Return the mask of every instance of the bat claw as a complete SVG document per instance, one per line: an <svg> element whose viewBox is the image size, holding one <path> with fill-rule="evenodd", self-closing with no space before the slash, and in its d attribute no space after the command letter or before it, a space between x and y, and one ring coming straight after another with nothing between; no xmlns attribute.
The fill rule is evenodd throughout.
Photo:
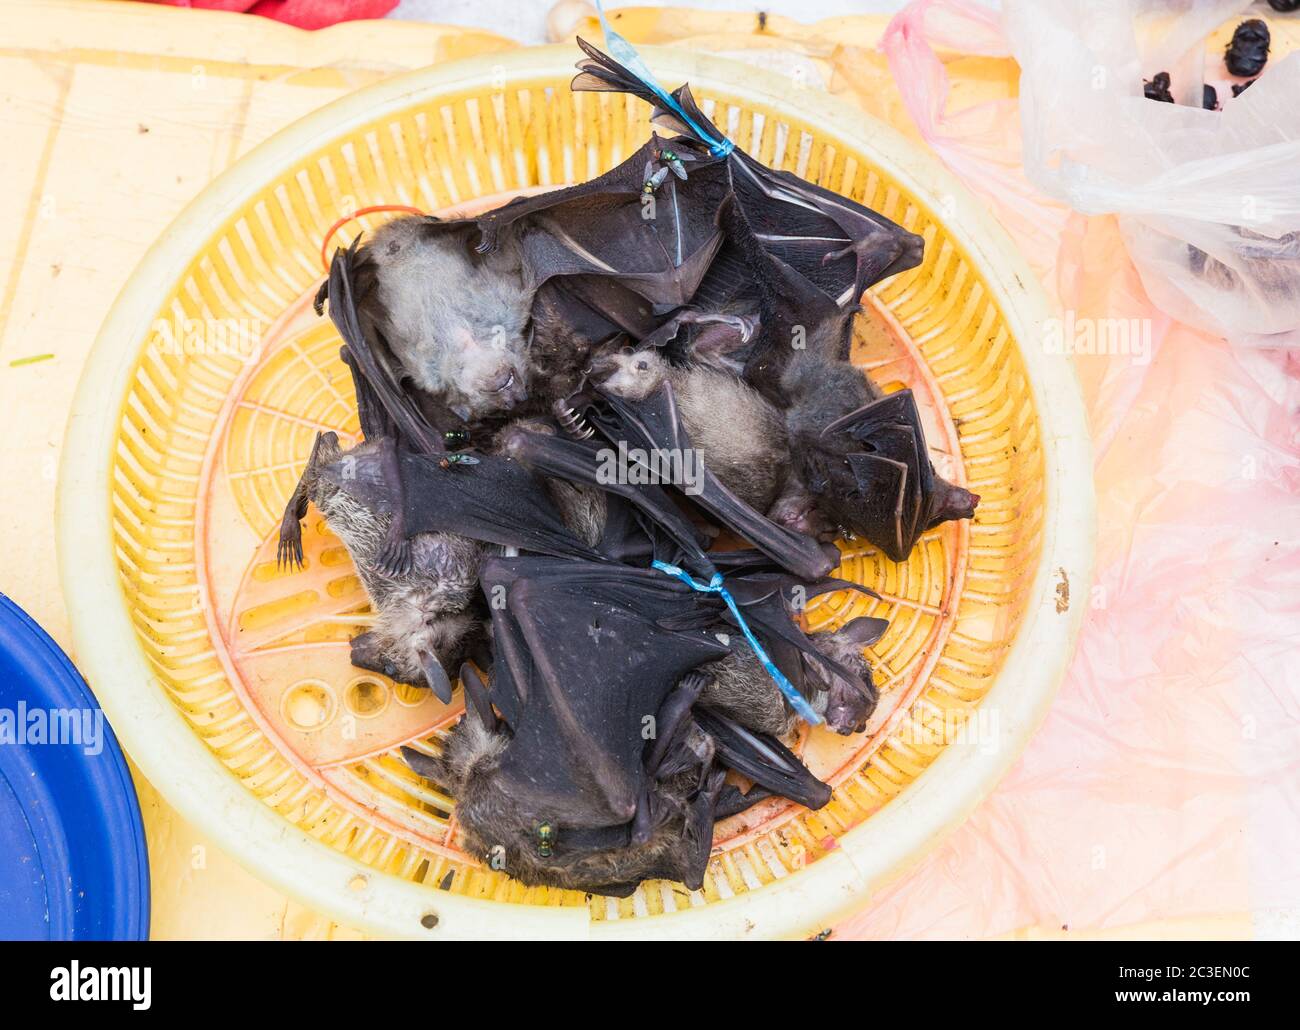
<svg viewBox="0 0 1300 1030"><path fill-rule="evenodd" d="M302 569L304 565L304 556L301 533L301 524L296 518L290 522L287 517L281 527L279 539L277 545L277 571L285 569Z"/></svg>
<svg viewBox="0 0 1300 1030"><path fill-rule="evenodd" d="M412 566L412 556L409 541L403 537L387 540L377 557L375 566L384 574L391 577L401 577L409 574Z"/></svg>

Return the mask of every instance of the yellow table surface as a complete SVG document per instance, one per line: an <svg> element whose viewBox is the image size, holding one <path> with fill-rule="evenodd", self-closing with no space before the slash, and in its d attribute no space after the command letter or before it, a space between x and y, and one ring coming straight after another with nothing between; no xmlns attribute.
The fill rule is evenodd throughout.
<svg viewBox="0 0 1300 1030"><path fill-rule="evenodd" d="M37 619L62 646L70 648L70 633L58 577L54 540L55 485L67 412L84 361L108 308L143 254L187 202L241 155L278 129L341 95L401 71L517 45L491 33L407 22L358 22L308 34L261 18L101 0L0 0L0 93L6 144L0 157L0 355L0 480L6 484L0 522L8 547L0 563L0 588ZM251 876L181 819L136 772L152 867L153 938L353 938L361 935L303 907ZM810 27L772 16L760 29L754 16L636 8L619 14L618 29L635 42L676 42L779 67L802 61L831 89L915 137L882 57L872 51L886 22L878 17L837 18ZM949 61L956 106L1015 93L1016 69L1012 62L957 57ZM1133 936L1237 936L1248 923L1146 925L1130 928ZM1025 928L1016 937L1066 936L1054 928ZM600 38L588 20L578 26L585 36Z"/></svg>

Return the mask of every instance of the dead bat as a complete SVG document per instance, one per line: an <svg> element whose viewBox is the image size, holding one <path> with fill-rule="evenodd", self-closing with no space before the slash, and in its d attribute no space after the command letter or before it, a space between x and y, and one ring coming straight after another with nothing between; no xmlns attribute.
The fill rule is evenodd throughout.
<svg viewBox="0 0 1300 1030"><path fill-rule="evenodd" d="M918 411L910 389L883 397L859 370L848 364L806 353L790 363L780 385L790 400L787 421L796 474L815 500L820 513L835 524L868 540L893 561L906 561L920 535L947 520L972 518L980 497L939 477L931 464Z"/></svg>
<svg viewBox="0 0 1300 1030"><path fill-rule="evenodd" d="M838 360L848 357L850 322L867 287L921 263L924 239L864 206L787 172L770 169L728 143L724 157L713 144L726 138L697 105L687 84L672 92L674 111L639 77L585 41L577 39L586 56L571 89L630 93L653 105L652 122L682 136L655 146L653 167L666 166L674 173L664 184L689 175L692 182L720 164L725 168L727 189L715 215L725 238L686 309L698 315L739 317L747 327L722 346L743 359L745 379L774 398L780 377L790 358L805 348ZM716 336L704 349L719 349L720 323L710 316L702 331Z"/></svg>
<svg viewBox="0 0 1300 1030"><path fill-rule="evenodd" d="M655 136L612 171L583 184L521 199L472 220L399 219L370 242L336 254L329 279L318 296L318 308L328 296L331 316L343 330L360 405L371 409L371 421L412 451L434 450L448 412L472 418L517 404L519 391L526 389L540 411L579 388L591 351L619 336L641 341L669 323L689 335L740 332L746 376L763 390L772 388L798 339L806 335L833 356L843 357L851 314L868 285L920 262L921 239L861 205L783 172L771 170L737 150L715 155L691 126L657 109L655 114L683 136L665 141ZM657 97L622 66L580 40L587 55L572 88L625 91L658 105ZM683 86L674 94L697 126L717 133ZM505 344L476 355L495 332ZM521 338L526 338L527 368L518 363ZM729 337L717 346L735 351Z"/></svg>
<svg viewBox="0 0 1300 1030"><path fill-rule="evenodd" d="M476 609L478 567L485 545L516 548L525 552L605 561L597 546L606 519L604 498L585 497L586 517L576 499L563 512L552 499L563 484L546 482L507 454L455 452L424 456L400 451L391 437L368 440L345 454L333 433L319 434L299 483L290 498L281 523L278 556L281 563L302 562L301 521L312 502L347 547L376 613L376 627L353 642L353 664L417 685L427 683L446 702L453 692L445 668L455 669L480 638L482 616ZM393 524L400 524L400 560L392 562Z"/></svg>
<svg viewBox="0 0 1300 1030"><path fill-rule="evenodd" d="M671 878L698 890L709 858L714 821L776 794L817 809L829 801L829 792L770 731L788 726L784 713L768 704L774 691L765 671L732 640L711 599L654 570L542 557L488 558L482 575L485 592L505 599L491 610L497 654L490 690L470 667L462 670L468 710L435 758L407 749L411 767L447 788L457 799L456 816L472 851L526 884L542 884L626 897L644 878ZM730 768L756 785L744 794L723 779ZM852 648L861 628L851 625L831 648Z"/></svg>
<svg viewBox="0 0 1300 1030"><path fill-rule="evenodd" d="M826 576L837 563L837 557L811 537L774 523L732 491L710 467L715 459L724 467L728 458L720 446L712 459L697 449L683 422L683 413L670 378L664 377L652 391L636 400L627 400L602 390L584 390L564 400L571 427L580 427L583 434L597 434L604 441L603 456L616 460L617 475L670 485L683 498L719 526L732 531L796 577L809 582ZM756 483L763 470L740 473L734 465L729 469L734 482L744 481L743 490ZM679 475L690 463L690 476Z"/></svg>
<svg viewBox="0 0 1300 1030"><path fill-rule="evenodd" d="M472 246L477 232L464 222L445 223L433 217L403 216L386 223L368 239L335 256L343 265L351 286L346 296L328 280L315 299L318 313L332 290L331 316L335 305L352 305L358 329L349 344L372 360L359 371L384 399L414 391L428 406L441 405L465 422L519 405L527 397L527 329L533 297L514 235L505 234L490 253L479 254Z"/></svg>
<svg viewBox="0 0 1300 1030"><path fill-rule="evenodd" d="M314 503L349 551L375 613L375 627L352 640L352 664L408 684L430 687L443 702L451 701L453 689L445 668L456 669L482 637L483 616L477 609L481 545L463 535L439 531L418 533L407 541L409 560L403 572L388 573L379 566L393 512L384 465L385 440L367 441L346 454L341 450L336 433L319 433L306 466L282 516L277 563L302 565L301 520L306 516L309 503Z"/></svg>
<svg viewBox="0 0 1300 1030"><path fill-rule="evenodd" d="M702 539L659 485L632 486L599 476L601 446L593 441L565 439L543 420L519 421L499 437L500 449L542 474L551 488L566 483L577 492L561 504L566 524L578 531L607 559L645 565L654 559L694 570L703 580L721 572L776 650L778 667L788 680L813 701L814 710L825 717L830 729L843 734L861 731L876 702L870 670L860 652L887 628L882 619L860 619L833 638L823 635L806 636L791 619L811 598L830 591L848 589L875 596L869 588L830 576L807 580L792 575L761 550L704 551ZM751 722L752 727L774 733L788 731L791 711L768 676L746 694L752 699L765 697L765 710L783 712L780 722ZM731 622L740 642L739 627L716 595L699 602L710 620ZM736 658L740 668L756 672L759 668L747 653ZM832 546L821 548L826 568L833 566L838 551ZM591 492L605 492L603 505L594 505ZM706 693L706 701L728 708Z"/></svg>
<svg viewBox="0 0 1300 1030"><path fill-rule="evenodd" d="M756 511L765 512L774 504L783 487L790 460L783 417L768 401L736 376L699 364L673 366L658 349L643 346L597 355L589 369L601 392L636 404L644 401L666 383L671 384L682 424L691 443L724 486Z"/></svg>

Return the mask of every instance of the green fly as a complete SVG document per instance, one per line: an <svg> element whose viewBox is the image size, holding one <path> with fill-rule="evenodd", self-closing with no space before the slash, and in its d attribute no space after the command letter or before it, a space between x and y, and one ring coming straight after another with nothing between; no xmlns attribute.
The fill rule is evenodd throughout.
<svg viewBox="0 0 1300 1030"><path fill-rule="evenodd" d="M658 158L681 180L687 180L687 174L682 160L694 160L694 157L688 155L684 157L671 150L663 149L659 151Z"/></svg>
<svg viewBox="0 0 1300 1030"><path fill-rule="evenodd" d="M659 168L656 172L653 162L648 161L645 166L645 180L641 191L647 195L652 194L664 181L668 174L668 167Z"/></svg>

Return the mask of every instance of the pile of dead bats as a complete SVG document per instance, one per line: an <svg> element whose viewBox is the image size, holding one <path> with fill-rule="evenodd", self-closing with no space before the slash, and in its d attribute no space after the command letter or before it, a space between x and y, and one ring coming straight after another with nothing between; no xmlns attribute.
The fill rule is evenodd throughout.
<svg viewBox="0 0 1300 1030"><path fill-rule="evenodd" d="M922 240L872 211L732 149L682 86L669 106L623 67L587 44L574 89L629 92L654 104L658 134L616 169L588 183L511 203L472 221L402 216L336 257L318 297L342 334L365 442L344 454L334 434L321 434L281 524L280 560L302 562L300 521L313 502L349 550L376 612L374 628L352 641L353 663L451 699L458 676L467 710L434 759L407 749L410 765L451 794L468 848L521 881L623 896L648 877L702 884L716 821L775 795L820 808L831 794L786 745L798 717L846 735L864 730L877 698L863 650L886 626L862 617L833 632L804 634L796 617L808 597L852 586L835 578L837 534L854 533L901 562L922 534L945 520L971 517L978 498L934 474L910 391L883 396L847 359L853 315L867 286L921 262Z"/></svg>

